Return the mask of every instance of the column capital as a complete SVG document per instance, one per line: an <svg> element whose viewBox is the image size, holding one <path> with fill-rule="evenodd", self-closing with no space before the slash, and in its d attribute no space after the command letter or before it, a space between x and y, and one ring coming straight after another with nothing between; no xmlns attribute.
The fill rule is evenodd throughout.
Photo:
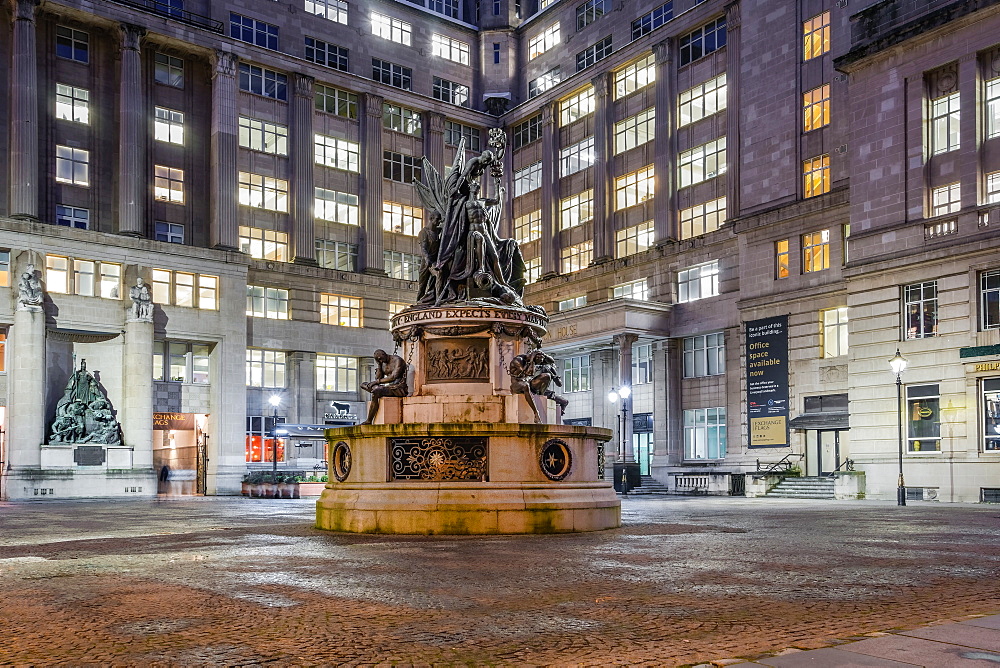
<svg viewBox="0 0 1000 668"><path fill-rule="evenodd" d="M121 50L127 50L138 51L140 48L140 44L147 31L144 27L129 23L120 23L119 27L121 38Z"/></svg>
<svg viewBox="0 0 1000 668"><path fill-rule="evenodd" d="M306 97L312 99L314 95L314 88L315 78L311 76L297 73L293 73L293 85L294 95L301 97Z"/></svg>
<svg viewBox="0 0 1000 668"><path fill-rule="evenodd" d="M609 71L595 76L591 80L596 97L605 97L609 94L611 87L611 77L612 75Z"/></svg>
<svg viewBox="0 0 1000 668"><path fill-rule="evenodd" d="M41 0L13 0L14 16L15 20L25 20L34 22L36 18L36 11Z"/></svg>
<svg viewBox="0 0 1000 668"><path fill-rule="evenodd" d="M734 2L726 6L726 27L727 31L739 29L741 20L740 7L740 2Z"/></svg>
<svg viewBox="0 0 1000 668"><path fill-rule="evenodd" d="M381 118L383 114L384 97L370 93L363 93L361 97L364 102L366 113L366 115L372 118Z"/></svg>
<svg viewBox="0 0 1000 668"><path fill-rule="evenodd" d="M668 37L659 42L655 43L652 48L656 63L670 63L673 59L673 38Z"/></svg>
<svg viewBox="0 0 1000 668"><path fill-rule="evenodd" d="M552 102L544 105L541 110L542 117L541 121L543 126L550 126L554 125L556 114L556 110L555 108L556 102Z"/></svg>
<svg viewBox="0 0 1000 668"><path fill-rule="evenodd" d="M438 134L443 134L445 127L445 116L438 112L428 111L430 112L426 112L427 118L427 127L429 133Z"/></svg>
<svg viewBox="0 0 1000 668"><path fill-rule="evenodd" d="M235 77L237 68L238 58L234 53L220 50L215 50L213 58L213 78L219 75Z"/></svg>
<svg viewBox="0 0 1000 668"><path fill-rule="evenodd" d="M626 349L631 350L631 346L639 339L638 335L633 333L623 333L614 335L613 338L614 345L621 349Z"/></svg>

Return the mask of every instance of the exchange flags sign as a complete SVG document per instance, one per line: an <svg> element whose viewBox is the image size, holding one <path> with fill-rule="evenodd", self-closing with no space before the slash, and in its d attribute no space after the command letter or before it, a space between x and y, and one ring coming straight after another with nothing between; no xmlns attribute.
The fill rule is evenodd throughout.
<svg viewBox="0 0 1000 668"><path fill-rule="evenodd" d="M749 447L787 447L789 443L788 432L789 409L788 404L788 316L778 316L746 322L747 391L748 441Z"/></svg>

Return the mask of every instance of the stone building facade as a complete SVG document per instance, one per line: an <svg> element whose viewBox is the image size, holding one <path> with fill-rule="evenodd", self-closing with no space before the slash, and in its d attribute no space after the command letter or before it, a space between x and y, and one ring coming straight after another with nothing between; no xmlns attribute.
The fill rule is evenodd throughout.
<svg viewBox="0 0 1000 668"><path fill-rule="evenodd" d="M809 475L830 472L852 459L872 498L895 497L898 415L904 423L904 466L912 497L970 502L993 497L1000 488L1000 440L989 435L1000 419L1000 283L995 258L1000 178L999 3L805 0L746 3L717 0L503 0L351 1L9 0L0 18L0 59L11 104L0 107L0 150L11 157L0 178L0 250L11 298L0 305L4 333L3 494L5 498L151 495L165 466L183 493L233 494L248 468L308 470L323 466L321 439L308 426L351 422L365 411L358 385L370 375L372 349L391 346L387 319L414 295L423 212L412 184L424 155L443 173L461 140L478 152L492 126L508 130L508 234L519 240L530 271L529 300L547 308L553 321L545 345L562 364L568 421L616 428L617 453L677 491L738 492L743 475L785 457ZM81 358L95 370L122 423L124 441L92 459L46 440L55 403ZM746 345L747 324L774 318L786 323L787 355L778 361L774 414L788 426L752 435L759 406L746 397L755 358ZM16 310L17 279L32 263L47 292L41 313ZM130 322L128 289L141 277L153 287L153 322ZM887 362L897 348L909 359L900 412ZM296 426L285 439L272 440L273 417ZM625 385L632 396L607 400Z"/></svg>

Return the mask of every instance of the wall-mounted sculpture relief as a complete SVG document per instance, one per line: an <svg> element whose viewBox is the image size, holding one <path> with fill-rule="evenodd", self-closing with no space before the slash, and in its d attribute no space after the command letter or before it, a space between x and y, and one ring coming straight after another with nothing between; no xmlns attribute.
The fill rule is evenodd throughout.
<svg viewBox="0 0 1000 668"><path fill-rule="evenodd" d="M426 382L489 382L489 360L488 339L458 338L460 339L436 339L428 341L426 347Z"/></svg>

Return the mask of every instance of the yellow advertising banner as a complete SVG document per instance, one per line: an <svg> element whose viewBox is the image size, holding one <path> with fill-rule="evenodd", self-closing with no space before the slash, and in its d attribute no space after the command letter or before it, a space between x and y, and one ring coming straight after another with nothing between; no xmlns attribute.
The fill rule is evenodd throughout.
<svg viewBox="0 0 1000 668"><path fill-rule="evenodd" d="M750 418L750 446L767 446L776 445L783 446L787 444L787 433L786 416L774 416L776 417L756 418Z"/></svg>

